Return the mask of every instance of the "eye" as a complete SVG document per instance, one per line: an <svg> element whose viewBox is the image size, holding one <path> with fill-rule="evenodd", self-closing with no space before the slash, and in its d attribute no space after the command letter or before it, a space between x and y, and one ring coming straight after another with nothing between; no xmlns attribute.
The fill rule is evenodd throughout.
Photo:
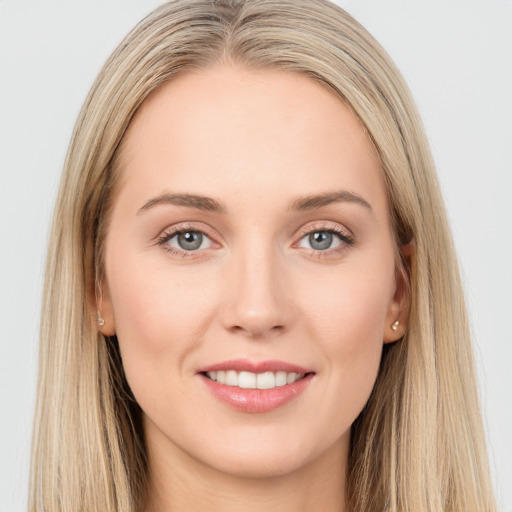
<svg viewBox="0 0 512 512"><path fill-rule="evenodd" d="M310 233L302 238L299 243L299 246L302 247L319 251L323 251L337 247L341 245L342 241L339 235L331 231L316 231L311 233Z"/></svg>
<svg viewBox="0 0 512 512"><path fill-rule="evenodd" d="M203 245L207 245L207 237L199 232L187 231L185 232L178 233L170 238L168 242L170 245L180 249L188 251L192 251L200 249Z"/></svg>
<svg viewBox="0 0 512 512"><path fill-rule="evenodd" d="M295 246L311 251L318 256L323 255L333 255L343 251L354 244L354 237L348 230L344 230L337 225L324 225L310 226L310 230L304 230L303 235Z"/></svg>
<svg viewBox="0 0 512 512"><path fill-rule="evenodd" d="M167 250L172 252L181 253L193 252L198 250L210 248L213 244L212 240L204 233L198 230L188 229L182 229L182 230L165 233L158 239L158 244L162 246Z"/></svg>

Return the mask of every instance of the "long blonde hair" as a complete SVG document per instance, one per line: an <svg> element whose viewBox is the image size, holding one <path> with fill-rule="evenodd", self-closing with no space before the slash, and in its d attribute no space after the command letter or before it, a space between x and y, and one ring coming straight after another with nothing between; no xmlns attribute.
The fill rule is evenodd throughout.
<svg viewBox="0 0 512 512"><path fill-rule="evenodd" d="M343 10L325 0L175 0L156 9L129 34L106 63L93 86L76 123L65 164L49 242L41 330L40 365L32 463L30 507L31 512L140 511L143 506L147 472L140 411L125 381L115 337L106 340L97 330L95 315L96 280L102 273L102 250L117 174L116 151L134 113L151 91L178 74L226 60L259 69L270 68L302 72L336 92L358 117L379 154L387 188L398 245L413 241L414 255L409 269L411 302L409 327L404 339L384 348L379 375L370 399L352 427L347 486L351 511L438 511L479 512L495 510L476 389L468 325L458 268L434 167L422 125L404 81L385 52L366 30Z"/></svg>

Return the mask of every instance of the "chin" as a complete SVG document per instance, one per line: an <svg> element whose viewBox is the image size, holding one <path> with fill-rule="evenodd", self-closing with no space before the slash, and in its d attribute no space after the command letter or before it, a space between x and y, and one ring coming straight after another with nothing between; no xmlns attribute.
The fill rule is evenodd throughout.
<svg viewBox="0 0 512 512"><path fill-rule="evenodd" d="M249 479L267 479L278 478L295 473L307 465L311 461L305 460L299 460L293 454L288 455L284 454L276 455L275 453L268 456L261 456L261 454L238 456L229 456L221 460L210 466L213 470L236 478Z"/></svg>
<svg viewBox="0 0 512 512"><path fill-rule="evenodd" d="M208 457L197 457L198 462L206 465L215 471L235 478L256 479L268 479L284 477L288 475L296 474L314 465L342 464L348 450L349 433L331 440L326 436L311 436L308 442L308 436L276 436L258 437L251 442L247 443L248 435L244 440L238 439L224 439L220 445L205 447L201 450L202 454L208 453Z"/></svg>

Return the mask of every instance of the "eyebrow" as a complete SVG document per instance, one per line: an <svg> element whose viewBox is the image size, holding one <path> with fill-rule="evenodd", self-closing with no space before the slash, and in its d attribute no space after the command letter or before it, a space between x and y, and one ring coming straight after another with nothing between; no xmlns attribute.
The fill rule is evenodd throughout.
<svg viewBox="0 0 512 512"><path fill-rule="evenodd" d="M148 201L138 210L137 216L156 206L167 204L198 209L204 211L218 213L226 213L227 209L223 203L210 197L193 194L173 194L165 193L157 197L153 198ZM288 210L304 211L316 209L336 203L347 202L359 204L363 206L371 212L373 211L372 207L367 201L357 194L347 191L339 191L337 192L328 192L315 195L300 197L291 202L289 206Z"/></svg>
<svg viewBox="0 0 512 512"><path fill-rule="evenodd" d="M316 195L312 195L298 198L291 203L289 209L302 211L320 208L335 203L346 202L359 204L363 206L371 212L373 212L373 210L369 202L368 202L360 196L354 193L347 191L338 191L336 192L328 192Z"/></svg>
<svg viewBox="0 0 512 512"><path fill-rule="evenodd" d="M158 205L168 204L177 206L181 206L199 209L199 210L217 213L226 213L226 207L221 202L206 196L191 194L171 194L165 193L148 201L138 210L137 215L139 215L152 208Z"/></svg>

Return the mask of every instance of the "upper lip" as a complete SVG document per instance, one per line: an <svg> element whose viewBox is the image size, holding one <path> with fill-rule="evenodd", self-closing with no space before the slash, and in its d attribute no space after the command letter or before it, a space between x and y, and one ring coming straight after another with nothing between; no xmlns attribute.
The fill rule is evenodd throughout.
<svg viewBox="0 0 512 512"><path fill-rule="evenodd" d="M247 371L247 372L256 373L273 372L284 371L288 373L302 373L300 374L312 373L312 370L303 367L295 364L283 361L275 360L258 361L258 362L242 359L235 359L219 362L199 369L197 373L202 373L214 371L221 371L234 370L238 372Z"/></svg>

